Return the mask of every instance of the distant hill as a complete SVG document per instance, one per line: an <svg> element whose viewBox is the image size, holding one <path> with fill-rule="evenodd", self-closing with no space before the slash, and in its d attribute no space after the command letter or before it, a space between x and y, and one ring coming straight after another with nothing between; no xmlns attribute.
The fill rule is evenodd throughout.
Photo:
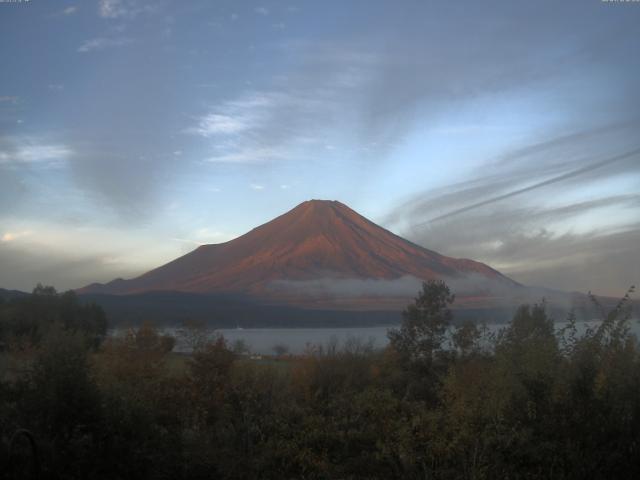
<svg viewBox="0 0 640 480"><path fill-rule="evenodd" d="M9 290L0 288L0 298L7 300L11 299L16 298L24 297L29 295L29 293L24 292L16 290Z"/></svg>

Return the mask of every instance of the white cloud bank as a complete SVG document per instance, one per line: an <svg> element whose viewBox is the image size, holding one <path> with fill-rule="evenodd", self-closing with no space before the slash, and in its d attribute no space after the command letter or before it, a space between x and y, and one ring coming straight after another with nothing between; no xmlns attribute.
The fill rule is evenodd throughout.
<svg viewBox="0 0 640 480"><path fill-rule="evenodd" d="M63 163L74 153L68 146L56 144L42 144L26 139L11 139L5 142L0 141L0 165L45 163L51 166Z"/></svg>

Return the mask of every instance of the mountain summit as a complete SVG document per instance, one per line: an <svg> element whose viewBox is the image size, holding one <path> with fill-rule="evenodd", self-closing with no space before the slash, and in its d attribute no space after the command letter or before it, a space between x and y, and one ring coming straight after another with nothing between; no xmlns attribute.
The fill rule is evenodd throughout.
<svg viewBox="0 0 640 480"><path fill-rule="evenodd" d="M195 293L237 293L269 298L286 296L287 292L299 294L302 287L317 287L327 284L339 289L347 285L373 286L383 290L386 283L406 279L418 281L429 279L444 279L448 281L471 281L485 291L483 284L513 287L519 285L486 265L472 260L450 258L416 245L375 224L338 201L310 200L303 203L286 213L233 240L219 244L203 245L181 257L131 280L118 279L106 284L93 284L80 290L81 293L130 294L154 291L173 291ZM414 283L411 292L416 292Z"/></svg>

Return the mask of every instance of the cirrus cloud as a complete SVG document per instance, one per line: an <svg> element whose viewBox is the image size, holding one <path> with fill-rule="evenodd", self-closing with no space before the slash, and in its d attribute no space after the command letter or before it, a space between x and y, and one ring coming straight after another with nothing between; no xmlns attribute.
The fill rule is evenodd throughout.
<svg viewBox="0 0 640 480"><path fill-rule="evenodd" d="M98 51L110 48L122 47L127 45L133 42L132 39L123 37L119 38L113 38L99 37L97 38L89 39L79 46L77 50L80 53L87 53L93 51Z"/></svg>

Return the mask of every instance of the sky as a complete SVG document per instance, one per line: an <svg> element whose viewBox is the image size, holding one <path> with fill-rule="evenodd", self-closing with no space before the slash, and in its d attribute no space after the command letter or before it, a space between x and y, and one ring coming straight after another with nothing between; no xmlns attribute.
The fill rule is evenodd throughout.
<svg viewBox="0 0 640 480"><path fill-rule="evenodd" d="M0 3L0 288L31 290L38 281L62 290L139 274L184 254L201 244L228 241L309 199L337 199L391 231L442 254L481 260L521 283L620 296L640 278L640 2L588 0L572 1L308 1L32 0Z"/></svg>

